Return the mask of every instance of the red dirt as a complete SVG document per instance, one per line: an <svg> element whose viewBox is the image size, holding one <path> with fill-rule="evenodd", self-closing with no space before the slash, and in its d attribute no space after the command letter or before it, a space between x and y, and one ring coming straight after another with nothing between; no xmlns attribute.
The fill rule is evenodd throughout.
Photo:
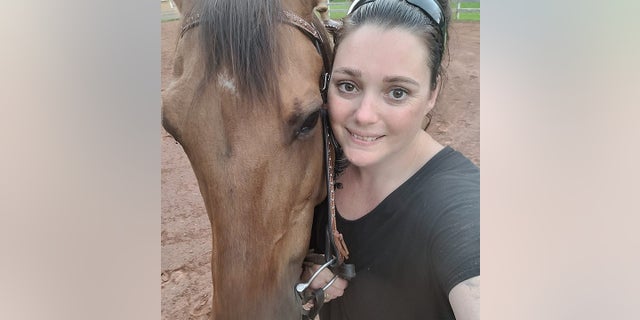
<svg viewBox="0 0 640 320"><path fill-rule="evenodd" d="M161 296L162 319L180 320L193 319L207 319L211 310L211 299L212 289L210 269L211 243L211 235L210 226L196 180L184 151L165 130L161 128L162 160L161 189L162 194L161 237ZM460 151L475 163L480 165L479 130L479 84L480 24L476 22L453 22L450 32L451 61L447 68L448 79L437 105L432 112L434 117L428 131L435 139ZM167 88L171 80L174 51L180 27L179 20L161 23L161 89Z"/></svg>

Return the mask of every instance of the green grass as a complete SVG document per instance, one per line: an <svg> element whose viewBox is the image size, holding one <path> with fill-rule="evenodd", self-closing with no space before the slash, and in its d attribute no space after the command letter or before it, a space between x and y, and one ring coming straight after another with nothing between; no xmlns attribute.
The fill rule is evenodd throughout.
<svg viewBox="0 0 640 320"><path fill-rule="evenodd" d="M332 1L330 5L330 18L333 19L339 19L343 18L346 14L347 11L351 4L350 2L336 2Z"/></svg>
<svg viewBox="0 0 640 320"><path fill-rule="evenodd" d="M459 16L457 20L466 21L480 21L480 12L460 12ZM480 3L478 2L461 2L460 5L461 8L480 8ZM452 19L456 21L456 9L457 7L452 4L451 5L452 15Z"/></svg>
<svg viewBox="0 0 640 320"><path fill-rule="evenodd" d="M344 2L332 1L330 7L330 19L342 19L346 14L346 10L350 7L350 2L346 1ZM467 21L480 21L480 12L461 12L458 20ZM480 8L480 3L476 2L461 2L461 8ZM455 19L455 8L452 3L452 19L456 20ZM339 10L344 9L344 12Z"/></svg>
<svg viewBox="0 0 640 320"><path fill-rule="evenodd" d="M480 13L472 13L468 12L464 13L460 12L459 17L457 20L466 21L480 21ZM456 20L455 17L451 17L455 20Z"/></svg>
<svg viewBox="0 0 640 320"><path fill-rule="evenodd" d="M461 2L461 8L480 8L480 3L478 2Z"/></svg>

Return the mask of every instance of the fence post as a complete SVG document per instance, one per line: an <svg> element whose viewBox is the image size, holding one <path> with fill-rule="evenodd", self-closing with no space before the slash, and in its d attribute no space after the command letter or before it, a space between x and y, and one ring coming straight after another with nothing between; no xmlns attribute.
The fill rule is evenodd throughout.
<svg viewBox="0 0 640 320"><path fill-rule="evenodd" d="M473 2L474 3L480 3L480 0L452 0L452 7L455 7L456 13L456 20L459 20L460 13L461 11L468 12L480 12L480 8L465 8L461 7L461 3Z"/></svg>

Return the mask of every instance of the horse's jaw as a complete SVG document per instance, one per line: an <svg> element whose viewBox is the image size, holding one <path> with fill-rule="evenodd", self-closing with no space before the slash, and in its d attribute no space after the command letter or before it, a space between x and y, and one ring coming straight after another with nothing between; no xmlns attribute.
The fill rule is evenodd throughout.
<svg viewBox="0 0 640 320"><path fill-rule="evenodd" d="M212 225L213 231L212 275L213 283L213 319L301 319L301 304L294 289L302 270L302 262L306 253L311 219L304 218L298 226L289 226L286 231L282 228L269 228L274 232L267 234L254 234L249 230L243 231L244 239L238 237L237 227L226 227L221 224ZM304 211L296 213L302 217L312 217L313 205ZM238 308L238 301L243 301L242 308ZM304 237L294 236L304 233Z"/></svg>

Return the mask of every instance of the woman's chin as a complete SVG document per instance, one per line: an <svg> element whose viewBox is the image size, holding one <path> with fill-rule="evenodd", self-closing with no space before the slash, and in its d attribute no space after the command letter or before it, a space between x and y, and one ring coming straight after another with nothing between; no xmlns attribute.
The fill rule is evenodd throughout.
<svg viewBox="0 0 640 320"><path fill-rule="evenodd" d="M349 152L345 151L346 156L350 164L351 165L359 167L366 167L372 165L378 161L378 157L370 153L366 153L359 150L354 152Z"/></svg>

